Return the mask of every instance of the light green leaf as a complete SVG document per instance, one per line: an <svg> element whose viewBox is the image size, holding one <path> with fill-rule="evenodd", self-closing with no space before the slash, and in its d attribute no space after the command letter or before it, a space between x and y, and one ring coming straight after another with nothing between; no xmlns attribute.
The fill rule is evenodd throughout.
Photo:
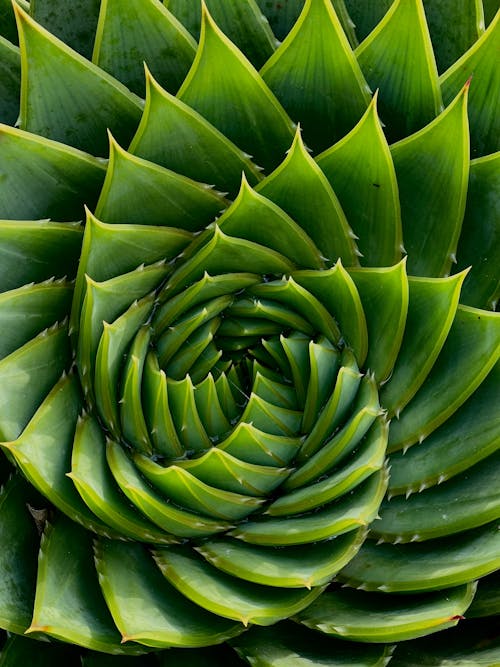
<svg viewBox="0 0 500 667"><path fill-rule="evenodd" d="M34 285L29 285L0 294L0 329L2 333L0 340L0 359L15 351L44 330L57 322L63 321L68 316L72 295L72 286L64 280L56 281L51 280Z"/></svg>
<svg viewBox="0 0 500 667"><path fill-rule="evenodd" d="M300 121L304 131L305 142L316 151L323 150L347 133L363 114L370 101L370 91L335 12L329 0L306 0L299 18L283 42L262 68L261 76L280 101L293 120ZM318 95L319 88L323 93Z"/></svg>
<svg viewBox="0 0 500 667"><path fill-rule="evenodd" d="M390 456L391 474L388 494L393 495L422 490L462 472L496 451L500 437L500 415L492 415L492 398L498 390L500 379L500 365L498 362L473 394L455 413L418 446L412 447L406 452L396 452Z"/></svg>
<svg viewBox="0 0 500 667"><path fill-rule="evenodd" d="M131 139L141 116L143 102L111 76L105 73L62 42L34 21L15 4L20 40L22 74L20 122L23 129L101 156L107 156L108 146L106 131L108 126L120 143L125 143ZM55 107L51 101L55 94L59 100Z"/></svg>
<svg viewBox="0 0 500 667"><path fill-rule="evenodd" d="M350 494L311 513L307 513L297 517L285 518L280 517L274 518L264 517L260 519L250 520L229 532L229 536L234 537L248 543L266 546L282 546L306 544L331 538L367 525L375 518L387 486L387 475L384 471L375 473L358 487Z"/></svg>
<svg viewBox="0 0 500 667"><path fill-rule="evenodd" d="M304 609L322 593L322 587L310 589L299 588L295 589L275 588L242 580L222 572L202 558L192 548L179 546L166 549L156 549L154 555L156 563L168 581L184 595L195 603L213 613L242 622L245 626L249 624L270 625Z"/></svg>
<svg viewBox="0 0 500 667"><path fill-rule="evenodd" d="M408 255L408 272L413 275L438 276L448 275L452 264L456 259L456 251L465 209L469 172L469 142L467 112L468 83L451 104L433 122L417 133L393 145L391 150L399 186L404 241Z"/></svg>
<svg viewBox="0 0 500 667"><path fill-rule="evenodd" d="M358 551L366 536L366 530L362 528L335 537L326 541L303 545L288 546L280 548L249 544L240 540L212 538L195 548L209 562L219 569L223 571L245 580L270 586L291 587L307 587L318 586L329 583L333 577Z"/></svg>
<svg viewBox="0 0 500 667"><path fill-rule="evenodd" d="M346 265L354 265L358 263L351 231L336 196L327 180L307 151L298 129L294 141L283 163L266 178L257 185L256 191L279 206L304 229L324 257L328 258L328 263L332 264L340 257Z"/></svg>
<svg viewBox="0 0 500 667"><path fill-rule="evenodd" d="M192 67L178 93L178 98L195 109L243 150L253 155L256 162L269 171L278 165L293 139L293 124L276 98L250 63L220 30L212 19L204 4L199 47Z"/></svg>
<svg viewBox="0 0 500 667"><path fill-rule="evenodd" d="M104 435L99 422L92 416L86 415L78 420L72 452L71 471L67 473L84 501L93 513L120 535L130 539L159 544L174 542L175 538L161 531L133 508L119 489L111 474L106 459L106 447Z"/></svg>
<svg viewBox="0 0 500 667"><path fill-rule="evenodd" d="M146 69L146 100L142 119L129 148L131 153L168 168L178 173L227 191L231 196L235 196L240 186L242 171L252 185L262 178L259 171L244 152L235 145L200 114L183 102L162 89ZM158 138L169 135L169 142L162 141Z"/></svg>
<svg viewBox="0 0 500 667"><path fill-rule="evenodd" d="M389 596L384 594L344 589L325 593L308 608L297 616L297 620L312 629L353 641L372 642L392 642L412 639L455 626L471 603L476 587L473 583L455 588L419 596Z"/></svg>
<svg viewBox="0 0 500 667"><path fill-rule="evenodd" d="M348 221L357 237L356 244L361 254L360 260L363 265L374 266L388 266L400 260L402 248L401 216L397 181L391 154L377 112L377 91L370 105L357 125L336 144L319 155L316 160L332 186L346 215ZM348 261L347 266L359 263Z"/></svg>
<svg viewBox="0 0 500 667"><path fill-rule="evenodd" d="M67 370L71 362L71 355L66 324L60 324L45 330L33 339L0 361L0 440L15 440L21 433L32 417L34 413L63 372Z"/></svg>
<svg viewBox="0 0 500 667"><path fill-rule="evenodd" d="M2 146L2 159L0 163L0 217L27 220L45 217L64 221L77 220L83 217L83 205L94 206L105 175L105 166L101 161L73 148L18 129L0 125L0 139Z"/></svg>
<svg viewBox="0 0 500 667"><path fill-rule="evenodd" d="M470 126L471 157L475 158L500 150L500 118L496 96L490 91L497 90L500 82L500 71L497 65L497 52L500 39L500 13L497 11L495 16L485 32L464 55L447 70L440 78L440 83L445 103L449 103L460 90L468 79L472 77L468 107Z"/></svg>
<svg viewBox="0 0 500 667"><path fill-rule="evenodd" d="M438 80L438 74L424 11L422 0L396 0L382 20L356 50L356 56L370 87L379 89L379 106L381 118L386 127L386 135L391 143L423 127L434 119L442 109L442 103Z"/></svg>
<svg viewBox="0 0 500 667"><path fill-rule="evenodd" d="M452 534L480 526L500 518L500 451L471 467L465 472L439 485L411 495L407 498L400 496L384 502L380 509L381 520L376 522L373 527L373 535L385 541L396 542L421 541Z"/></svg>
<svg viewBox="0 0 500 667"><path fill-rule="evenodd" d="M370 591L395 592L413 592L438 590L450 586L457 586L497 570L500 566L500 532L496 521L482 527L466 532L421 543L401 544L384 544L376 545L375 541L367 540L358 553L342 571L338 578L349 585Z"/></svg>
<svg viewBox="0 0 500 667"><path fill-rule="evenodd" d="M92 56L93 62L125 84L128 88L144 98L145 84L143 62L147 65L159 83L173 94L178 90L194 59L196 51L196 43L186 29L164 6L159 0L128 0L126 6L119 0L102 0Z"/></svg>
<svg viewBox="0 0 500 667"><path fill-rule="evenodd" d="M400 419L392 422L389 437L388 452L396 451L422 441L453 414L478 387L498 360L500 353L500 315L463 306L459 306L449 334L437 360L422 386L409 404L402 413Z"/></svg>
<svg viewBox="0 0 500 667"><path fill-rule="evenodd" d="M400 411L409 403L424 381L433 365L446 339L454 319L460 296L460 290L466 274L462 273L452 277L439 279L408 277L409 303L405 329L401 346L394 368L389 380L380 388L380 399L390 418L395 414L399 416Z"/></svg>
<svg viewBox="0 0 500 667"><path fill-rule="evenodd" d="M398 356L404 332L408 306L408 280L406 270L406 259L398 264L390 268L375 268L349 269L349 273L358 291L365 315L368 335L368 353L364 365L366 369L373 373L378 383L388 380Z"/></svg>
<svg viewBox="0 0 500 667"><path fill-rule="evenodd" d="M300 412L278 407L252 394L239 423L227 438L218 444L218 449L249 463L262 466L275 466L280 468L290 463L293 459L300 445L300 438L291 436L293 432L297 433L301 419Z"/></svg>
<svg viewBox="0 0 500 667"><path fill-rule="evenodd" d="M167 392L170 412L172 416L172 420L176 430L177 436L183 447L183 451L189 455L196 453L201 453L210 448L212 443L200 418L198 411L194 394L194 387L189 374L180 380L174 380L167 375Z"/></svg>
<svg viewBox="0 0 500 667"><path fill-rule="evenodd" d="M220 643L242 631L245 626L209 613L191 602L167 582L144 547L137 543L123 543L108 540L98 542L96 550L96 563L104 596L115 622L123 637L123 641L136 641L147 646L158 648L167 648L173 646L194 647ZM135 598L143 601L140 607L130 604L130 600Z"/></svg>

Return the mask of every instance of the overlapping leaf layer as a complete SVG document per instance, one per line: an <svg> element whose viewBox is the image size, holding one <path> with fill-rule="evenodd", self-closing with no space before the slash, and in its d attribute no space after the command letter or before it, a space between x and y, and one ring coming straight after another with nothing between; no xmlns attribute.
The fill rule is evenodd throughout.
<svg viewBox="0 0 500 667"><path fill-rule="evenodd" d="M500 518L500 316L494 312L498 297L498 69L495 58L500 26L488 3L378 2L376 10L348 0L262 1L107 0L2 2L0 137L0 409L1 482L0 627L9 632L0 665L20 664L34 650L33 638L51 640L39 654L40 664L127 665L213 664L294 665L412 665L413 655L428 655L436 666L462 657L493 665L500 661L500 639L493 629L499 607ZM458 621L466 630L454 654L449 640Z"/></svg>

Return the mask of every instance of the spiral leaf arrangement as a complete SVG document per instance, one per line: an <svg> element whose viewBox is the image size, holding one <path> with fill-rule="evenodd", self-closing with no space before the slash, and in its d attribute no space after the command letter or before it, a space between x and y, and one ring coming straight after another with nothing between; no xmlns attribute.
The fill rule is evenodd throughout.
<svg viewBox="0 0 500 667"><path fill-rule="evenodd" d="M500 640L492 629L500 611L499 444L500 316L494 311L499 292L499 161L498 66L499 15L490 2L442 2L407 0L376 2L371 9L351 0L263 1L109 0L2 2L0 138L0 428L2 490L0 500L0 626L9 632L0 665L20 664L35 649L48 664L60 659L76 665L169 665L188 658L193 664L249 664L414 665L413 659L499 661ZM21 634L51 641L36 646Z"/></svg>

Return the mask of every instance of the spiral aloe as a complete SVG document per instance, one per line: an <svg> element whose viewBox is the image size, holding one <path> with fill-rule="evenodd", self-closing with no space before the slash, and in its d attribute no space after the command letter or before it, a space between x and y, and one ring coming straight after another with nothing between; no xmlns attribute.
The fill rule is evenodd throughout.
<svg viewBox="0 0 500 667"><path fill-rule="evenodd" d="M498 570L500 566L499 419L500 317L495 311L499 290L498 48L500 15L488 1L385 0L365 6L352 0L258 1L61 0L1 1L0 206L0 472L3 485L0 502L0 627L9 632L0 665L18 665L36 650L41 662L92 665L236 664L407 665L463 660L492 665L500 662Z"/></svg>

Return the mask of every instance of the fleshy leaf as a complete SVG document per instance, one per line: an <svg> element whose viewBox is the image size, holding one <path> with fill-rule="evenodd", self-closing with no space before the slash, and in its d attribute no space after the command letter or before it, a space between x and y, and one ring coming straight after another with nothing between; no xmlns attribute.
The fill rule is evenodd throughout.
<svg viewBox="0 0 500 667"><path fill-rule="evenodd" d="M465 209L469 170L469 143L467 113L468 83L453 102L430 124L415 134L391 146L391 150L399 186L404 241L408 255L408 272L412 275L441 276L449 274L452 262L456 262L456 251Z"/></svg>
<svg viewBox="0 0 500 667"><path fill-rule="evenodd" d="M361 254L361 264L371 266L388 266L400 260L402 247L401 216L397 181L391 154L378 117L376 105L378 92L358 124L341 140L316 158L319 166L327 177L335 192L357 239L356 244Z"/></svg>
<svg viewBox="0 0 500 667"><path fill-rule="evenodd" d="M196 43L183 25L157 0L128 0L126 6L119 0L102 0L92 57L93 62L125 84L131 90L143 98L145 88L143 62L146 62L157 81L173 94L178 90L194 59L196 51Z"/></svg>
<svg viewBox="0 0 500 667"><path fill-rule="evenodd" d="M277 41L267 22L261 13L256 0L247 0L243 2L234 2L228 3L223 0L206 0L206 4L215 21L224 33L245 55L256 68L260 68L271 55L275 49ZM189 30L195 39L199 39L202 17L201 2L190 3L183 0L164 0L167 7Z"/></svg>
<svg viewBox="0 0 500 667"><path fill-rule="evenodd" d="M45 138L4 125L0 125L0 139L2 146L2 159L0 163L0 217L27 220L45 217L64 221L77 220L83 217L83 204L94 206L105 176L105 165L97 159L83 152Z"/></svg>
<svg viewBox="0 0 500 667"><path fill-rule="evenodd" d="M438 358L426 380L412 400L402 413L400 419L392 422L390 430L388 452L395 451L422 441L459 408L480 384L499 359L500 351L500 315L463 306L459 306L449 334Z"/></svg>
<svg viewBox="0 0 500 667"><path fill-rule="evenodd" d="M460 301L467 305L495 310L500 296L500 282L497 269L500 264L500 201L497 195L500 189L500 152L495 154L471 161L470 166L466 210L457 252L458 270L472 265L471 270L465 279Z"/></svg>
<svg viewBox="0 0 500 667"><path fill-rule="evenodd" d="M241 180L241 173L244 172L250 183L254 184L261 178L258 169L253 165L248 156L196 111L160 87L146 69L146 99L144 111L140 124L129 148L130 152L181 174L224 190L233 196L237 193ZM159 137L169 135L169 142L159 141Z"/></svg>
<svg viewBox="0 0 500 667"><path fill-rule="evenodd" d="M173 646L194 647L220 643L240 633L245 627L241 624L221 618L202 609L188 600L167 582L143 546L137 543L121 543L114 541L100 541L96 548L96 563L102 590L109 608L125 642L133 640L145 645L160 648L167 648ZM140 607L130 604L131 598L139 599L143 602Z"/></svg>
<svg viewBox="0 0 500 667"><path fill-rule="evenodd" d="M445 103L449 103L470 77L472 77L468 107L470 126L471 156L475 158L498 151L500 147L500 118L496 97L491 91L498 90L500 79L500 70L497 66L497 52L500 39L500 11L496 15L486 31L465 54L446 71L440 78L440 83Z"/></svg>
<svg viewBox="0 0 500 667"><path fill-rule="evenodd" d="M270 625L300 611L318 597L322 591L321 587L310 589L299 588L293 589L271 587L245 581L222 572L202 558L188 546L154 550L155 561L168 581L184 595L200 606L220 616L240 621L246 626L250 623L261 625Z"/></svg>
<svg viewBox="0 0 500 667"><path fill-rule="evenodd" d="M293 143L284 162L266 178L257 185L255 191L277 204L301 226L313 241L324 257L332 264L340 257L345 265L351 266L358 263L351 231L336 195L325 177L305 148L298 129Z"/></svg>
<svg viewBox="0 0 500 667"><path fill-rule="evenodd" d="M307 609L298 615L298 620L309 628L352 641L375 642L392 642L412 639L448 628L456 625L471 602L476 588L474 583L435 593L417 596L390 596L378 593L366 593L362 591L342 589L325 593Z"/></svg>
<svg viewBox="0 0 500 667"><path fill-rule="evenodd" d="M131 139L141 116L143 102L117 81L67 46L30 18L25 12L15 5L20 37L22 75L20 123L23 129L101 156L107 156L108 145L105 128L110 127L119 142L125 143ZM55 107L51 101L54 95L58 95L58 103Z"/></svg>
<svg viewBox="0 0 500 667"><path fill-rule="evenodd" d="M442 108L441 94L438 82L438 75L425 16L422 0L396 0L382 20L356 50L356 57L367 80L372 88L379 88L379 107L381 117L386 127L386 134L391 142L418 130L434 119Z"/></svg>
<svg viewBox="0 0 500 667"><path fill-rule="evenodd" d="M277 166L293 139L293 124L276 98L243 55L218 28L204 4L200 42L194 63L178 94L178 98L195 109L246 152L252 154L258 164L269 170Z"/></svg>
<svg viewBox="0 0 500 667"><path fill-rule="evenodd" d="M292 119L301 123L304 131L305 142L316 151L323 150L348 132L363 114L370 101L369 89L335 12L329 0L306 0L301 15L283 42L262 68L261 76L280 101Z"/></svg>
<svg viewBox="0 0 500 667"><path fill-rule="evenodd" d="M94 566L91 536L78 525L59 515L58 519L47 525L42 541L39 558L36 595L32 622L28 632L43 632L60 640L111 653L142 652L138 647L120 645L120 635L115 626L104 601Z"/></svg>
<svg viewBox="0 0 500 667"><path fill-rule="evenodd" d="M20 78L21 69L19 48L0 35L0 122L12 125L16 122L19 114Z"/></svg>

